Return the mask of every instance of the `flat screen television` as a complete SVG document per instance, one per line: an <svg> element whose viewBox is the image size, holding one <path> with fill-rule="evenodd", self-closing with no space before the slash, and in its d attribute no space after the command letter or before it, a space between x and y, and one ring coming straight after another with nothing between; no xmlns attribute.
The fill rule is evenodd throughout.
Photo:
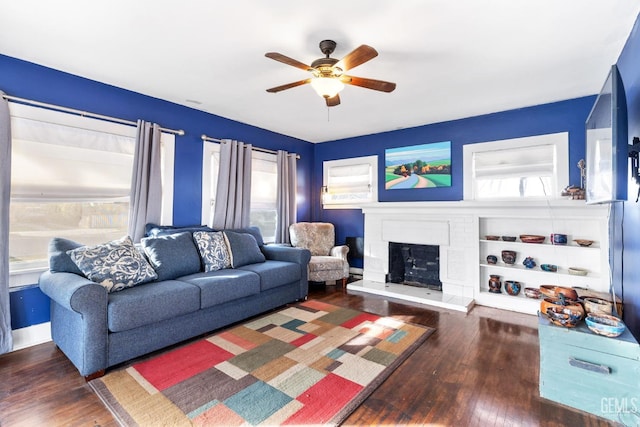
<svg viewBox="0 0 640 427"><path fill-rule="evenodd" d="M617 66L613 65L604 85L596 100L586 121L586 204L608 203L618 201L627 200L628 148L627 112L625 95L622 80Z"/></svg>

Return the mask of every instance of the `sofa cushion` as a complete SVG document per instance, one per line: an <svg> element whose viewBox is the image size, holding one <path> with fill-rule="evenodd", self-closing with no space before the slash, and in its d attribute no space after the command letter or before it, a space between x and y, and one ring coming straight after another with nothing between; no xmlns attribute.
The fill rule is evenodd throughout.
<svg viewBox="0 0 640 427"><path fill-rule="evenodd" d="M194 232L193 237L197 246L204 265L205 273L231 267L230 258L226 242L222 232Z"/></svg>
<svg viewBox="0 0 640 427"><path fill-rule="evenodd" d="M49 243L48 249L49 259L49 270L52 272L65 272L77 274L82 276L83 273L67 253L67 251L79 248L84 246L83 244L64 238L53 238Z"/></svg>
<svg viewBox="0 0 640 427"><path fill-rule="evenodd" d="M263 247L264 243L260 229L256 226L253 226L249 227L234 229L227 229L223 231L230 231L238 233L243 233L250 234L255 238L257 243L259 247Z"/></svg>
<svg viewBox="0 0 640 427"><path fill-rule="evenodd" d="M248 233L241 233L225 230L224 235L229 248L231 266L235 268L250 264L265 262L265 257L261 251L254 236Z"/></svg>
<svg viewBox="0 0 640 427"><path fill-rule="evenodd" d="M85 246L67 251L69 256L87 278L105 287L109 293L157 279L157 274L149 263L134 245L130 237L126 237L103 244L94 246Z"/></svg>
<svg viewBox="0 0 640 427"><path fill-rule="evenodd" d="M299 281L301 277L300 265L295 263L271 260L260 263L247 265L240 267L241 270L252 271L260 276L260 280L261 290L265 290L281 286L295 281Z"/></svg>
<svg viewBox="0 0 640 427"><path fill-rule="evenodd" d="M217 231L205 225L174 226L172 225L158 225L153 223L149 223L145 225L145 236L152 237L167 235L182 232L188 232L192 233L196 231Z"/></svg>
<svg viewBox="0 0 640 427"><path fill-rule="evenodd" d="M166 281L149 283L124 290L120 292L109 294L108 309L108 327L111 332L118 332L128 330L196 311L200 308L200 290L195 286L179 281L168 280Z"/></svg>
<svg viewBox="0 0 640 427"><path fill-rule="evenodd" d="M141 244L147 257L157 274L159 281L172 279L186 275L199 272L201 269L200 255L190 232L181 232L172 234L155 237L149 237L141 239Z"/></svg>
<svg viewBox="0 0 640 427"><path fill-rule="evenodd" d="M247 271L232 269L225 269L206 273L199 273L183 277L178 280L180 280L196 286L200 289L200 300L201 308L206 308L251 295L260 293L260 278L257 274ZM239 303L238 311L242 309L242 304Z"/></svg>

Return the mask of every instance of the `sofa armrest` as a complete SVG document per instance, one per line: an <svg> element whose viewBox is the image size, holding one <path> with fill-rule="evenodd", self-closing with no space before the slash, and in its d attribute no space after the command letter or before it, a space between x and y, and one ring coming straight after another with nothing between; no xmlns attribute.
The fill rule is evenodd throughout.
<svg viewBox="0 0 640 427"><path fill-rule="evenodd" d="M347 255L349 251L349 247L345 245L338 245L340 246L335 246L331 249L330 254L332 256L341 258L343 261L347 261Z"/></svg>
<svg viewBox="0 0 640 427"><path fill-rule="evenodd" d="M64 308L85 314L89 314L97 308L102 307L106 310L107 302L107 293L104 287L86 278L73 273L59 272L54 273L47 271L40 276L39 283L40 289L55 302Z"/></svg>
<svg viewBox="0 0 640 427"><path fill-rule="evenodd" d="M74 273L58 272L54 273L47 271L40 276L39 283L40 289L51 298L51 331L52 339L73 363L83 376L88 377L107 368L108 362L108 338L107 315L108 295L106 289L102 286Z"/></svg>
<svg viewBox="0 0 640 427"><path fill-rule="evenodd" d="M262 251L266 258L272 260L284 261L297 263L306 267L308 264L311 256L310 251L306 249L279 245L262 245Z"/></svg>
<svg viewBox="0 0 640 427"><path fill-rule="evenodd" d="M296 263L300 265L299 299L306 299L308 294L308 266L311 256L311 252L307 249L278 245L265 245L261 247L263 253L268 260L272 260L290 262Z"/></svg>

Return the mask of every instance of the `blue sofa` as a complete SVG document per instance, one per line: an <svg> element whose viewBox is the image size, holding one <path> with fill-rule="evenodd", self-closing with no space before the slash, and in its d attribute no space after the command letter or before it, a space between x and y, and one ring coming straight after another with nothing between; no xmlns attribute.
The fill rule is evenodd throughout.
<svg viewBox="0 0 640 427"><path fill-rule="evenodd" d="M66 239L53 239L49 248L50 269L41 275L39 285L43 292L51 298L51 327L52 339L86 379L102 376L107 368L159 349L220 328L297 300L306 299L308 291L307 271L310 254L308 250L276 245L265 245L258 229L226 230L225 236L235 236L240 242L228 248L233 265L213 271L205 271L206 266L193 235L197 232L211 230L204 227L181 228L165 227L147 227L147 238L142 240L142 249L138 248L155 271L157 277L151 281L111 292L104 285L88 279L86 273L70 258L71 250L84 247L80 244Z"/></svg>

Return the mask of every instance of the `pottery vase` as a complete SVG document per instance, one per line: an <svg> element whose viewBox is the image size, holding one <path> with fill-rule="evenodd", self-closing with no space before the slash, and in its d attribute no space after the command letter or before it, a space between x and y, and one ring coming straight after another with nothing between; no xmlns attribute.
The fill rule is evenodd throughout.
<svg viewBox="0 0 640 427"><path fill-rule="evenodd" d="M496 293L502 293L501 289L502 285L499 275L490 275L489 284L489 292Z"/></svg>

